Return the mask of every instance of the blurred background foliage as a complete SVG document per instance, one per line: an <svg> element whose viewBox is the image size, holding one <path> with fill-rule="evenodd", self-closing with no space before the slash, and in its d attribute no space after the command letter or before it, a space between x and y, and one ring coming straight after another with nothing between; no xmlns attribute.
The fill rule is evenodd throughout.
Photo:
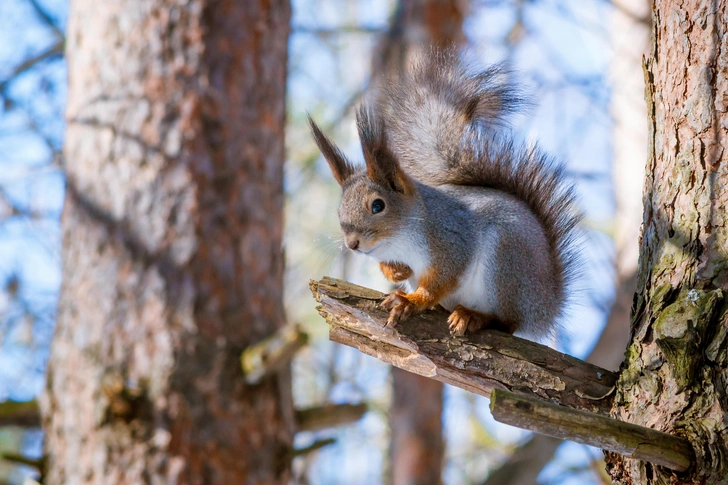
<svg viewBox="0 0 728 485"><path fill-rule="evenodd" d="M326 323L318 316L307 283L326 274L384 290L389 287L373 264L342 252L336 213L339 191L309 134L305 116L310 113L352 159L361 159L353 119L354 108L369 84L374 50L397 6L396 0L294 0L289 56L285 237L287 314L290 321L300 323L312 337L310 345L300 352L293 365L296 406L365 401L371 409L358 423L332 430L297 434L297 448L331 436L336 442L293 462L297 483L334 484L386 484L390 380L389 367L356 351L328 343ZM584 270L577 299L558 341L546 342L580 358L587 354L598 337L614 298L613 192L609 68L612 51L609 18L615 8L609 0L472 0L464 26L470 57L480 63L505 62L515 70L513 77L530 97L530 110L512 120L515 132L529 143L536 142L565 163L576 185L587 217L584 227ZM41 392L60 283L59 222L63 200L62 154L66 76L63 48L68 5L65 0L3 0L0 4L0 308L0 401L30 401ZM443 479L447 484L481 483L528 434L493 422L485 399L446 386L443 419L446 447ZM594 462L601 459L601 451L566 443L540 477L540 483L569 484L601 483ZM33 458L41 457L41 433L36 427L0 427L0 453L16 453ZM34 470L0 458L0 483L19 483Z"/></svg>

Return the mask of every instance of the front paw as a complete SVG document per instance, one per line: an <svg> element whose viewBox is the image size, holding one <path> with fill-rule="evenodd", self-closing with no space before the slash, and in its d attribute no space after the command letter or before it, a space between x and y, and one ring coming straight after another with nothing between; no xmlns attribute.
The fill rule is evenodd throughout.
<svg viewBox="0 0 728 485"><path fill-rule="evenodd" d="M406 294L402 291L397 289L388 294L381 304L385 309L389 309L390 313L387 322L387 327L393 327L398 323L407 319L411 316L415 308L414 304L408 300Z"/></svg>
<svg viewBox="0 0 728 485"><path fill-rule="evenodd" d="M393 282L398 283L406 280L412 276L413 272L411 268L404 263L396 262L380 262L379 265L382 272L386 278Z"/></svg>

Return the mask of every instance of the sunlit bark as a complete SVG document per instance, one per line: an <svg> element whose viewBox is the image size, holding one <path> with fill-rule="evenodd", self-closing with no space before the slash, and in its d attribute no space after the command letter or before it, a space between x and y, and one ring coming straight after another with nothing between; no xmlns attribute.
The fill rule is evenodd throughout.
<svg viewBox="0 0 728 485"><path fill-rule="evenodd" d="M63 284L43 406L49 469L46 483L101 484L124 483L284 483L288 477L293 424L288 370L253 386L244 385L239 362L240 351L282 326L282 220L286 54L290 10L286 1L193 0L182 4L169 0L105 2L78 0L71 1L67 48L69 80L65 158L68 189L63 216Z"/></svg>

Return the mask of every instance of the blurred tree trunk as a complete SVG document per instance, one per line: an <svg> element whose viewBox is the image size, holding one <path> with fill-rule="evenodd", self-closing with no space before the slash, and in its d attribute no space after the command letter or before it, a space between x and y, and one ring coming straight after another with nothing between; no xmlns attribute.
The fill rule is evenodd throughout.
<svg viewBox="0 0 728 485"><path fill-rule="evenodd" d="M414 59L434 46L440 48L464 44L466 39L463 30L463 22L469 10L469 0L399 0L389 30L375 49L372 67L372 85L370 92L377 93L377 83L390 79L396 79L400 72Z"/></svg>
<svg viewBox="0 0 728 485"><path fill-rule="evenodd" d="M282 307L282 220L286 59L290 10L287 1L192 0L183 4L166 0L126 0L121 2L71 1L67 48L69 79L65 156L68 189L63 216L63 282L43 404L49 484L181 483L260 484L287 482L293 429L290 377L287 369L255 386L244 385L238 356L244 348L271 334L285 322Z"/></svg>
<svg viewBox="0 0 728 485"><path fill-rule="evenodd" d="M639 246L645 166L648 151L644 76L642 70L642 60L648 51L651 25L650 10L651 1L645 0L613 0L610 39L614 50L610 64L611 105L610 110L613 121L612 143L613 151L613 182L616 204L614 230L617 281L615 299L606 325L601 337L590 354L588 361L596 365L615 371L624 359L624 353L629 341L629 314L635 292Z"/></svg>
<svg viewBox="0 0 728 485"><path fill-rule="evenodd" d="M728 407L728 299L728 227L725 210L728 205L728 153L724 150L728 120L728 35L725 14L728 4L726 0L708 2L657 0L653 7L653 32L651 52L646 65L650 153L648 162L637 292L632 312L632 340L616 391L613 413L617 418L686 437L693 443L697 457L695 468L679 476L647 463L607 453L608 469L616 484L724 484L728 475L728 437L724 420Z"/></svg>
<svg viewBox="0 0 728 485"><path fill-rule="evenodd" d="M614 221L616 256L615 266L617 278L615 298L602 334L587 358L588 362L612 370L618 369L629 341L629 313L635 291L645 162L647 154L646 106L644 100L644 78L642 70L642 59L648 48L650 28L650 3L646 0L613 0L610 38L614 51L610 65L611 111L613 118L613 182L616 206ZM553 454L564 441L544 435L533 435L531 439L516 449L506 462L489 476L483 485L535 485L542 468L553 459Z"/></svg>
<svg viewBox="0 0 728 485"><path fill-rule="evenodd" d="M424 485L441 483L441 476L444 459L444 441L442 433L443 384L439 382L392 367L394 393L389 416L390 420L391 440L390 446L391 480L392 485ZM432 46L442 47L462 44L465 39L462 27L467 11L467 0L400 0L388 33L381 41L374 54L370 95L377 97L377 84L386 80L396 80L400 73L416 56Z"/></svg>
<svg viewBox="0 0 728 485"><path fill-rule="evenodd" d="M441 476L444 459L444 441L442 432L443 384L437 381L413 374L397 368L392 368L393 386L393 400L389 415L391 435L390 451L391 471L391 482L396 485L420 485L441 483Z"/></svg>

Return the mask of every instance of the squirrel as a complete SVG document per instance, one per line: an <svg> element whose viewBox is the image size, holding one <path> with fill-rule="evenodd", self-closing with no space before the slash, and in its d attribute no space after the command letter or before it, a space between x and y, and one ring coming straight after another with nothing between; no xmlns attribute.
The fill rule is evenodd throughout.
<svg viewBox="0 0 728 485"><path fill-rule="evenodd" d="M535 148L529 148L515 142L509 130L504 129L506 115L516 111L522 103L517 89L504 81L505 71L499 66L477 71L464 64L454 51L435 51L418 61L399 78L384 85L376 103L362 104L357 111L356 121L366 167L354 166L309 116L313 137L343 192L338 214L346 248L376 259L384 276L394 283L402 283L409 292L397 289L388 294L381 305L389 311L387 326L392 327L414 314L439 304L450 312L448 320L450 332L457 337L486 327L536 338L552 335L564 311L576 265L575 234L580 215L575 206L574 187L566 182L563 167Z"/></svg>

